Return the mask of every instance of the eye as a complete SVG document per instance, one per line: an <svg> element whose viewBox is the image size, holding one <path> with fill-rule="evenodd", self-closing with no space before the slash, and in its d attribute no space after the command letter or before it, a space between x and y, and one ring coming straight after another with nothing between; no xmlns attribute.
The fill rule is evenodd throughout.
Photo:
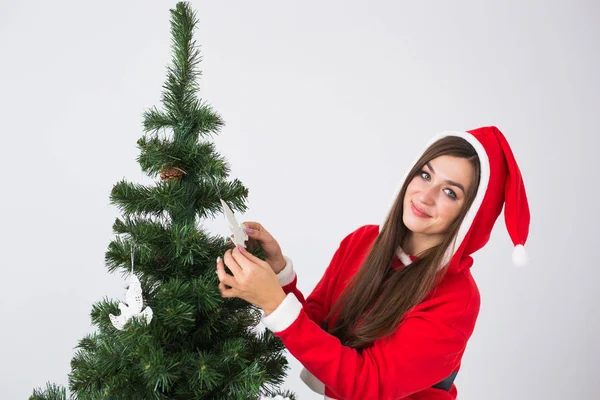
<svg viewBox="0 0 600 400"><path fill-rule="evenodd" d="M457 199L457 196L455 192L454 191L450 189L446 189L447 191L448 196L452 198L453 199Z"/></svg>
<svg viewBox="0 0 600 400"><path fill-rule="evenodd" d="M420 173L421 177L429 181L431 177L430 177L429 173L423 170L421 170Z"/></svg>

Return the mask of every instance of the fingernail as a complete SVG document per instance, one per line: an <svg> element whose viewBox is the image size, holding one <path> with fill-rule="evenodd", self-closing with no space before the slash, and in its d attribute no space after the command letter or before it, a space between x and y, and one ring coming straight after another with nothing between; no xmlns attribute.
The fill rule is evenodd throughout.
<svg viewBox="0 0 600 400"><path fill-rule="evenodd" d="M245 252L245 248L241 245L237 245L237 247L241 252Z"/></svg>
<svg viewBox="0 0 600 400"><path fill-rule="evenodd" d="M221 256L217 257L217 264L221 262L221 257L219 257Z"/></svg>
<svg viewBox="0 0 600 400"><path fill-rule="evenodd" d="M246 232L251 234L255 232L254 231L252 228L246 228L245 230Z"/></svg>

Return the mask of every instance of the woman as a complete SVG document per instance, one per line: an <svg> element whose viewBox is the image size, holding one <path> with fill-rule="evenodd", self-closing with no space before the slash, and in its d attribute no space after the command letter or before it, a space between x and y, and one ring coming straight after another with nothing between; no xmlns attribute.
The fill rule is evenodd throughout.
<svg viewBox="0 0 600 400"><path fill-rule="evenodd" d="M456 399L457 389L453 382L459 370L462 356L477 319L480 303L479 290L469 270L473 262L471 255L487 243L492 229L504 205L506 225L515 247L512 260L518 265L526 263L524 248L529 226L529 209L521 175L506 139L496 127L485 127L466 132L446 132L434 137L400 185L386 219L382 225L366 225L358 228L343 239L324 275L306 300L296 287L297 279L291 259L283 255L277 243L259 223L247 222L250 241L261 245L268 256L263 262L242 247L228 251L216 261L222 297L240 297L264 310L263 324L282 340L286 348L305 366L300 377L315 391L325 395L325 399L368 400L429 400ZM225 273L225 265L234 275Z"/></svg>

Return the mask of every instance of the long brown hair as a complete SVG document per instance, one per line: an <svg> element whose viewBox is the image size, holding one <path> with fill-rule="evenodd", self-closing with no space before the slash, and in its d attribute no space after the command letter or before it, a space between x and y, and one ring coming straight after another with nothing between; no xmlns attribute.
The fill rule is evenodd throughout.
<svg viewBox="0 0 600 400"><path fill-rule="evenodd" d="M328 328L329 332L340 339L346 346L361 349L371 344L377 339L388 336L398 327L407 312L422 301L436 285L446 272L446 268L440 269L444 255L450 245L454 245L456 235L463 220L476 195L480 177L480 164L475 148L464 139L456 136L447 136L438 140L427 149L410 171L390 212L371 250L354 276L350 279L349 283L328 315L327 320L341 308L339 315L334 325ZM465 201L460 213L450 226L441 243L426 250L409 267L392 270L390 266L398 246L403 246L410 232L403 221L403 201L408 184L421 170L428 161L443 155L449 155L468 159L474 167L470 188L466 194Z"/></svg>

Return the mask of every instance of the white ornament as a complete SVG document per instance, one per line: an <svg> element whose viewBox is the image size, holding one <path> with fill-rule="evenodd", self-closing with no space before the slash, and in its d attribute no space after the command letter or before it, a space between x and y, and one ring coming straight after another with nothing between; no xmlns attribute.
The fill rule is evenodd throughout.
<svg viewBox="0 0 600 400"><path fill-rule="evenodd" d="M121 312L120 316L114 316L113 314L109 314L110 319L114 327L122 331L124 329L124 325L133 317L144 317L147 323L151 322L153 314L152 310L149 306L142 310L143 304L142 290L140 281L133 273L133 247L132 249L131 255L132 259L132 270L130 280L129 287L126 293L126 300L127 304L120 302L118 306Z"/></svg>
<svg viewBox="0 0 600 400"><path fill-rule="evenodd" d="M284 399L284 397L280 395L276 395L275 397L269 397L261 394L261 399L259 400L290 400L290 399L286 397Z"/></svg>
<svg viewBox="0 0 600 400"><path fill-rule="evenodd" d="M111 314L109 316L113 325L119 330L123 330L125 325L131 318L140 316L145 318L146 323L150 323L152 319L153 313L151 308L147 307L142 311L143 304L142 291L139 279L134 275L132 275L130 281L129 287L126 293L126 301L128 305L119 302L119 308L121 313L118 317Z"/></svg>
<svg viewBox="0 0 600 400"><path fill-rule="evenodd" d="M231 239L235 245L240 245L246 247L245 243L248 239L248 235L245 231L245 224L239 224L232 211L224 201L221 198L220 200L223 206L224 212L229 225L229 228L233 235L233 238Z"/></svg>

